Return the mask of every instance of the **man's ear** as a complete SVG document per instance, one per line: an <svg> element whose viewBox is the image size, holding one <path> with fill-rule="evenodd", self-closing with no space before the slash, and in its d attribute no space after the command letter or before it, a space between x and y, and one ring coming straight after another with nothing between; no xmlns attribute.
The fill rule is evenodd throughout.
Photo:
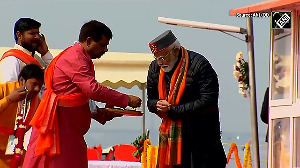
<svg viewBox="0 0 300 168"><path fill-rule="evenodd" d="M89 37L86 39L86 43L87 47L91 47L90 46L93 40L91 37Z"/></svg>
<svg viewBox="0 0 300 168"><path fill-rule="evenodd" d="M19 82L20 86L25 86L26 80L22 77L20 77Z"/></svg>
<svg viewBox="0 0 300 168"><path fill-rule="evenodd" d="M22 33L19 31L17 31L16 34L18 41L22 39Z"/></svg>
<svg viewBox="0 0 300 168"><path fill-rule="evenodd" d="M180 49L181 48L175 47L173 50L175 55L179 55Z"/></svg>
<svg viewBox="0 0 300 168"><path fill-rule="evenodd" d="M179 47L175 47L174 50L174 51L179 52L180 50L180 48Z"/></svg>

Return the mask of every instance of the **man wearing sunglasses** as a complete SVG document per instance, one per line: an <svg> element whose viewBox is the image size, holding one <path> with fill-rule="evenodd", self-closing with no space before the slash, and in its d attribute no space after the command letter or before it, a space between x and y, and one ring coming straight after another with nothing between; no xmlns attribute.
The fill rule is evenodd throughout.
<svg viewBox="0 0 300 168"><path fill-rule="evenodd" d="M157 37L148 44L154 56L155 60L150 64L147 79L147 89L148 99L147 104L149 111L158 115L163 120L159 129L160 133L159 137L158 168L168 168L172 167L179 168L224 168L226 164L226 156L221 142L218 104L219 88L217 74L207 59L200 54L186 49L182 46L174 35L170 29Z"/></svg>

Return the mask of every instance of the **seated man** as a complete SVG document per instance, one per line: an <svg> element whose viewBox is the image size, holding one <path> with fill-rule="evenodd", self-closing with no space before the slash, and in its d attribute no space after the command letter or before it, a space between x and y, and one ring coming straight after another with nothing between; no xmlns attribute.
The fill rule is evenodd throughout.
<svg viewBox="0 0 300 168"><path fill-rule="evenodd" d="M17 81L0 84L0 168L8 168L12 164L18 164L14 166L17 167L21 164L21 158L23 158L24 153L24 149L23 140L25 132L30 128L29 124L37 108L40 101L38 95L44 82L44 72L38 65L34 64L31 64L24 66L20 73ZM8 142L9 136L14 134L18 142L14 148L14 155L10 154L5 154ZM14 157L19 159L13 159Z"/></svg>

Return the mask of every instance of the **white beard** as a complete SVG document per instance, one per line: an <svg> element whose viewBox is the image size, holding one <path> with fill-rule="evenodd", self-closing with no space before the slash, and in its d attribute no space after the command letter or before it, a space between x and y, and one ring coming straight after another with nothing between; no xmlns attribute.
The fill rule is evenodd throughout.
<svg viewBox="0 0 300 168"><path fill-rule="evenodd" d="M169 65L162 65L162 70L165 72L170 72L174 67L178 59L178 57L173 57Z"/></svg>

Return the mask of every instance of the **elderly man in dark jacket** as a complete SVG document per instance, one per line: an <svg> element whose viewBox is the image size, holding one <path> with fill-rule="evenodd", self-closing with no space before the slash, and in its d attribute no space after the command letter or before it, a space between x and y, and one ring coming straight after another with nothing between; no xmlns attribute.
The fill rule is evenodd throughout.
<svg viewBox="0 0 300 168"><path fill-rule="evenodd" d="M155 60L150 64L148 72L147 81L148 107L149 111L158 115L162 119L162 123L160 127L158 163L158 168L176 167L185 168L224 168L226 165L226 156L221 141L218 104L219 88L217 75L208 60L202 55L192 51L186 50L178 41L172 32L168 30L154 39L148 44L154 56Z"/></svg>

